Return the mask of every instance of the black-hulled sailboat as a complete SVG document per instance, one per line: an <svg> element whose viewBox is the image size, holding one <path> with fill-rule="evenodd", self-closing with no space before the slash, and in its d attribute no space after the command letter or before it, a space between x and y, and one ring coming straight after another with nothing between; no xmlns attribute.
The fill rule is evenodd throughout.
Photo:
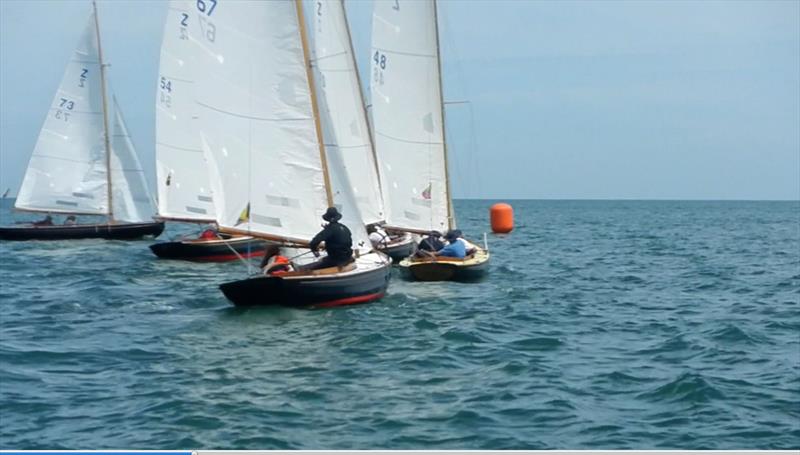
<svg viewBox="0 0 800 455"><path fill-rule="evenodd" d="M454 229L456 224L449 183L437 17L436 0L397 0L393 2L375 2L373 16L371 74L372 109L376 152L387 211L387 228L424 235L432 231L444 232ZM477 246L474 253L463 259L410 257L400 262L401 268L407 270L413 279L429 281L472 279L482 276L488 268L489 252Z"/></svg>
<svg viewBox="0 0 800 455"><path fill-rule="evenodd" d="M211 179L217 223L221 232L258 237L286 247L306 247L320 228L321 215L331 206L337 206L344 217L341 221L352 231L354 258L348 265L326 269L254 276L220 285L222 292L236 306L275 305L324 307L368 302L381 298L385 293L391 273L389 257L371 249L364 224L352 194L352 188L336 147L329 149L323 139L322 122L328 122L320 116L305 33L302 0L280 0L267 2L242 3L238 2L217 3L215 9L195 10L216 33L198 37L198 62L205 70L196 74L196 98L201 146L206 154L210 171L218 177Z"/></svg>
<svg viewBox="0 0 800 455"><path fill-rule="evenodd" d="M53 240L90 238L129 239L159 235L164 229L163 222L153 222L154 205L141 167L116 100L109 106L106 94L106 64L103 59L96 5L94 5L88 23L66 70L40 133L15 203L15 209L21 211L40 212L48 214L43 222L0 227L0 240ZM89 224L78 223L76 216L93 215L107 216L104 222ZM68 215L63 224L54 224L51 214ZM113 125L109 125L109 118L113 114Z"/></svg>
<svg viewBox="0 0 800 455"><path fill-rule="evenodd" d="M195 73L202 70L194 56L197 47L191 40L204 39L197 13L206 18L197 8L196 3L184 0L171 0L168 5L161 50L159 75L156 92L156 165L159 218L163 220L212 225L216 223L215 212L208 168L201 146L197 126L197 109L194 103ZM264 241L250 236L224 234L218 233L214 226L210 226L198 236L157 243L150 246L151 251L160 258L203 262L220 262L262 256L266 245Z"/></svg>

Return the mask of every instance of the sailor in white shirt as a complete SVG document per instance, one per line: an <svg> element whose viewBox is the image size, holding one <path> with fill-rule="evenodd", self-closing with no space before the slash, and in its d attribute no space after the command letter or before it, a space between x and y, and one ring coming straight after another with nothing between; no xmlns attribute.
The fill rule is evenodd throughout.
<svg viewBox="0 0 800 455"><path fill-rule="evenodd" d="M390 237L384 230L379 227L374 225L370 225L367 229L369 234L369 239L374 247L377 248L384 247L388 245L390 241Z"/></svg>

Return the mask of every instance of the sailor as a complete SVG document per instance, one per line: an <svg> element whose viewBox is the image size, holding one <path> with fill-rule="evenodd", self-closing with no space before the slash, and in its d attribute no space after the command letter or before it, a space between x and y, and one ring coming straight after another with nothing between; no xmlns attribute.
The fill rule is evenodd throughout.
<svg viewBox="0 0 800 455"><path fill-rule="evenodd" d="M322 242L325 242L325 249L328 255L320 260L304 267L305 270L313 270L330 267L346 265L352 261L352 238L350 230L344 225L338 222L342 216L335 207L329 207L322 217L328 223L311 241L309 246L314 255L318 256L317 250Z"/></svg>
<svg viewBox="0 0 800 455"><path fill-rule="evenodd" d="M447 232L446 236L452 236L456 238L458 242L463 243L465 250L465 254L468 255L474 254L479 249L475 245L463 238L463 233L458 229L454 229Z"/></svg>
<svg viewBox="0 0 800 455"><path fill-rule="evenodd" d="M292 264L288 258L280 254L280 248L276 245L271 245L266 247L265 254L260 265L265 275L275 275L293 271Z"/></svg>
<svg viewBox="0 0 800 455"><path fill-rule="evenodd" d="M370 225L366 228L369 234L369 238L374 248L378 248L387 246L390 242L390 236L383 229L378 226Z"/></svg>
<svg viewBox="0 0 800 455"><path fill-rule="evenodd" d="M53 223L53 219L51 215L45 215L47 216L43 219L32 223L33 226L51 226L55 223Z"/></svg>
<svg viewBox="0 0 800 455"><path fill-rule="evenodd" d="M434 230L429 233L428 237L421 240L417 248L418 252L418 256L426 256L423 252L435 252L441 250L445 245L441 240L442 236L440 232Z"/></svg>
<svg viewBox="0 0 800 455"><path fill-rule="evenodd" d="M65 220L63 223L63 225L75 225L76 223L76 217L73 215L69 215Z"/></svg>
<svg viewBox="0 0 800 455"><path fill-rule="evenodd" d="M205 230L199 235L199 239L204 240L215 240L219 238L217 230L212 228L210 228Z"/></svg>
<svg viewBox="0 0 800 455"><path fill-rule="evenodd" d="M460 241L459 240L457 233L451 230L446 234L445 238L449 243L443 248L434 253L435 256L450 257L462 259L466 256L466 252L465 243Z"/></svg>

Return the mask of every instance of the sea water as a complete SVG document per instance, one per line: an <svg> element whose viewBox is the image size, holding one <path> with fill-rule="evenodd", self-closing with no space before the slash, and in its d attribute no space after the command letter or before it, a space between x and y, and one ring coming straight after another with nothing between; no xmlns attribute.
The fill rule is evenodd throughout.
<svg viewBox="0 0 800 455"><path fill-rule="evenodd" d="M146 247L153 241L0 242L0 448L323 449L577 449L800 448L800 202L513 201L517 226L510 235L487 237L493 260L488 278L480 283L409 283L395 272L386 298L371 304L326 310L234 309L217 288L220 283L245 277L247 270L242 263L200 264L156 259ZM489 201L456 201L459 225L472 240L480 241L488 226ZM160 240L198 231L193 225L170 224ZM0 217L3 225L32 216L11 213L5 200Z"/></svg>

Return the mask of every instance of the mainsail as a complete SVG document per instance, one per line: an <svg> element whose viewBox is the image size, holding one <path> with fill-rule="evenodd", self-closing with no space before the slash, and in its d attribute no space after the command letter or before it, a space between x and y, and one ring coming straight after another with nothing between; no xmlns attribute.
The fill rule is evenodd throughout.
<svg viewBox="0 0 800 455"><path fill-rule="evenodd" d="M107 191L108 187L103 106L98 39L95 28L95 13L90 17L66 70L39 135L15 204L18 209L51 212L104 215L109 214Z"/></svg>
<svg viewBox="0 0 800 455"><path fill-rule="evenodd" d="M320 103L320 109L328 121L323 124L325 147L329 154L338 153L349 178L353 195L365 222L369 224L385 221L383 202L369 127L367 121L363 98L344 7L343 0L316 2L313 15L315 25L313 62Z"/></svg>
<svg viewBox="0 0 800 455"><path fill-rule="evenodd" d="M306 243L318 232L322 215L333 199L325 152L317 122L322 120L316 116L300 15L302 6L299 1L283 0L270 2L250 1L219 3L198 1L194 13L198 19L200 33L196 40L198 65L203 71L197 71L196 94L202 147L211 162L209 166L219 179L219 190L215 190L216 221L224 232L251 234L284 242ZM363 230L360 220L349 228ZM345 207L343 213L358 213Z"/></svg>
<svg viewBox="0 0 800 455"><path fill-rule="evenodd" d="M371 60L371 98L376 150L387 215L387 225L413 231L445 230L454 226L447 176L443 108L441 88L436 7L434 0L392 1L374 2Z"/></svg>
<svg viewBox="0 0 800 455"><path fill-rule="evenodd" d="M215 220L212 190L209 175L197 131L196 107L194 97L194 71L195 65L194 58L195 46L191 40L202 39L196 12L196 2L185 0L171 0L169 4L161 50L160 67L156 103L156 162L159 215L165 218L191 221L206 222Z"/></svg>

